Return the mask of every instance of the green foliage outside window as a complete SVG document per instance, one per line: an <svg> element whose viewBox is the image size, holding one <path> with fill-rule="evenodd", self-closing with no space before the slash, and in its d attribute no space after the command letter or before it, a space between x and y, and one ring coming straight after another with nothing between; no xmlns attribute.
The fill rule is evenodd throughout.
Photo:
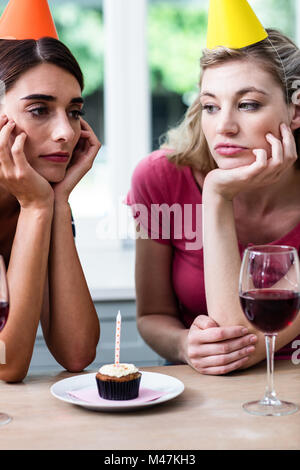
<svg viewBox="0 0 300 470"><path fill-rule="evenodd" d="M155 89L157 77L161 78L161 85L170 91L182 94L192 89L196 84L199 73L199 59L201 54L201 50L205 44L207 17L207 11L200 8L195 9L195 5L186 6L161 2L150 5L148 11L148 35L150 74L152 87Z"/></svg>
<svg viewBox="0 0 300 470"><path fill-rule="evenodd" d="M171 92L182 94L195 90L199 75L199 61L202 49L205 45L207 22L207 2L169 1L164 0L153 2L149 0L148 15L148 55L152 91L159 85ZM82 67L85 77L85 95L90 95L100 87L103 87L104 65L103 61L104 39L102 10L67 1L51 8L60 39L69 47ZM248 0L265 27L276 27L294 39L296 34L295 7L295 2L300 0ZM1 0L0 14L5 6Z"/></svg>
<svg viewBox="0 0 300 470"><path fill-rule="evenodd" d="M149 32L149 58L152 87L156 86L157 77L159 77L161 84L170 91L182 94L194 90L199 78L199 62L202 48L205 47L207 26L207 8L205 4L201 9L201 2L190 2L174 3L165 1L150 3L148 12L149 16L148 24ZM295 7L295 2L300 0L249 0L250 4L265 27L275 27L294 39L296 34Z"/></svg>
<svg viewBox="0 0 300 470"><path fill-rule="evenodd" d="M103 85L104 66L103 63L103 27L102 12L96 9L81 7L80 5L67 2L63 5L54 7L52 11L59 38L65 44L69 47L79 63L84 73L85 81L84 95L90 95Z"/></svg>

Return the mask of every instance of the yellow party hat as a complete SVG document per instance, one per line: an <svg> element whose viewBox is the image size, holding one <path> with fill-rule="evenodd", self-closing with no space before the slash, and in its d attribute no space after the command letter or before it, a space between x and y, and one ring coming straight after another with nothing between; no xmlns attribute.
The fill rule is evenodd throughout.
<svg viewBox="0 0 300 470"><path fill-rule="evenodd" d="M268 35L252 9L246 0L210 0L208 23L207 44L207 49L214 49L219 46L223 46L234 49L239 49L266 39Z"/></svg>
<svg viewBox="0 0 300 470"><path fill-rule="evenodd" d="M47 0L10 0L0 19L0 39L39 39L44 36L53 37L58 39L58 37L54 22L49 8Z"/></svg>

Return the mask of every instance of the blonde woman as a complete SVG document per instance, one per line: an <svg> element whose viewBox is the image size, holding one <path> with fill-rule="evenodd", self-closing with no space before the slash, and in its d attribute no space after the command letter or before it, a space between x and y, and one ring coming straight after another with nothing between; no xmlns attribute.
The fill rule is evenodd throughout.
<svg viewBox="0 0 300 470"><path fill-rule="evenodd" d="M300 167L297 150L300 115L295 84L300 78L300 51L292 41L276 30L268 29L269 38L259 43L237 50L221 47L214 50L204 50L201 62L200 92L179 127L171 130L161 148L140 162L135 170L127 202L131 205L137 222L136 261L137 323L142 337L156 352L172 363L187 363L202 374L223 374L253 365L265 358L265 346L263 334L256 330L246 320L240 306L237 289L242 252L251 244L285 244L300 248ZM300 334L300 315L293 324L277 335L277 357L290 358L293 350L290 343ZM199 235L203 225L203 238L199 245ZM167 218L161 207L170 209Z"/></svg>

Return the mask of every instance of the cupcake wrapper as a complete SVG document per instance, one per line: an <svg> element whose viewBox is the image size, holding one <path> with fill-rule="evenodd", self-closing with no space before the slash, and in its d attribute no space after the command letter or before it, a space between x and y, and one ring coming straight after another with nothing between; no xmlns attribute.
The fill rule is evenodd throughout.
<svg viewBox="0 0 300 470"><path fill-rule="evenodd" d="M96 378L97 385L99 394L101 398L112 400L128 400L133 399L138 397L139 389L141 378L141 376L137 378L126 382L102 381Z"/></svg>

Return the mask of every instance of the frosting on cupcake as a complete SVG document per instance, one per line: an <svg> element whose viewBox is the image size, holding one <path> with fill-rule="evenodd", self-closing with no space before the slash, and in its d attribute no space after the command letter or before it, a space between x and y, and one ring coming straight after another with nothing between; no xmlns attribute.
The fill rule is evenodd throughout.
<svg viewBox="0 0 300 470"><path fill-rule="evenodd" d="M124 363L119 365L113 364L108 364L103 366L99 369L99 373L105 375L107 375L113 377L120 377L136 373L138 372L138 370L134 364L130 364Z"/></svg>

